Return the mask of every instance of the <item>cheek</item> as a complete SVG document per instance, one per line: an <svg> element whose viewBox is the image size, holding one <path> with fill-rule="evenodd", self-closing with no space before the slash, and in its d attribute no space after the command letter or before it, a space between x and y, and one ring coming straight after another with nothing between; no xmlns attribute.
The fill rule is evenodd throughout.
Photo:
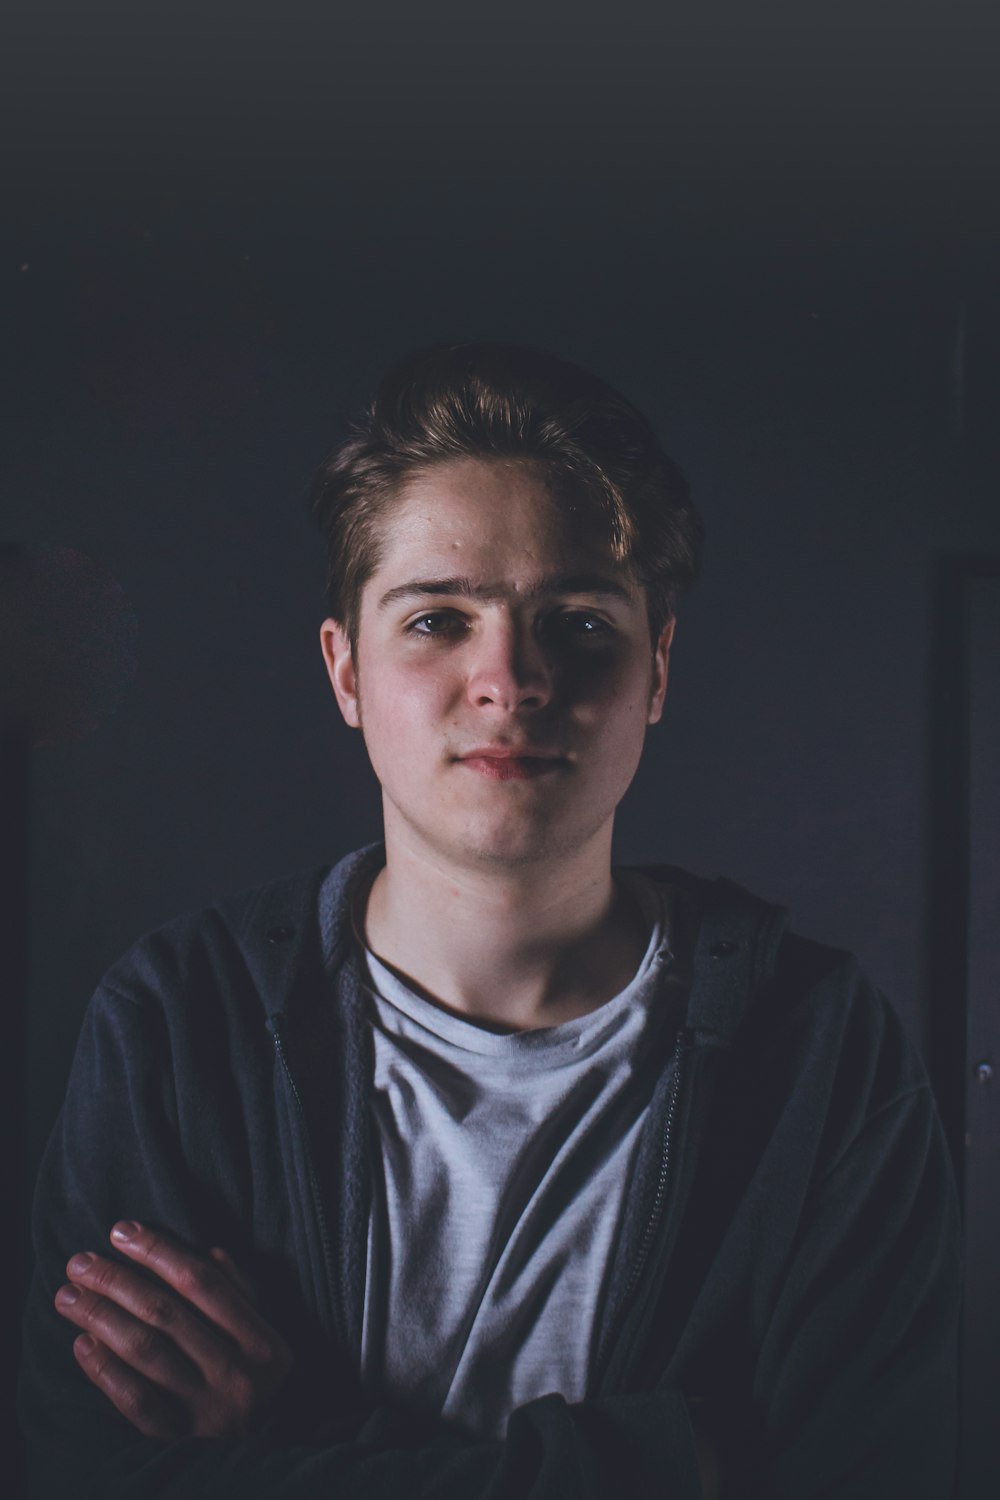
<svg viewBox="0 0 1000 1500"><path fill-rule="evenodd" d="M568 694L577 709L578 716L602 725L612 737L627 737L636 723L645 725L652 684L652 667L631 660L607 660L597 666L591 662L577 668L566 679Z"/></svg>
<svg viewBox="0 0 1000 1500"><path fill-rule="evenodd" d="M437 671L429 664L425 666L418 662L395 669L382 668L379 673L377 690L366 694L362 678L361 703L366 725L384 732L406 732L411 735L432 732L439 726L442 715L447 711L452 690Z"/></svg>

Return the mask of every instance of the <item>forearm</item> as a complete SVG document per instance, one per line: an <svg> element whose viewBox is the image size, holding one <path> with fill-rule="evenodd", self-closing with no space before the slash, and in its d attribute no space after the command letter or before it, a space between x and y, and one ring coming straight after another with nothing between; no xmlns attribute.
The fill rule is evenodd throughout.
<svg viewBox="0 0 1000 1500"><path fill-rule="evenodd" d="M698 1456L682 1396L674 1390L604 1398L571 1406L552 1395L531 1403L514 1413L504 1442L473 1442L442 1426L423 1434L414 1429L408 1435L385 1413L377 1410L350 1442L284 1445L263 1434L245 1439L183 1439L167 1444L145 1439L120 1442L111 1452L101 1451L100 1437L71 1445L35 1442L30 1451L30 1494L36 1500L77 1500L84 1494L127 1500L188 1500L232 1494L251 1500L315 1500L327 1494L337 1500L408 1500L416 1493L437 1500L621 1500L702 1500Z"/></svg>

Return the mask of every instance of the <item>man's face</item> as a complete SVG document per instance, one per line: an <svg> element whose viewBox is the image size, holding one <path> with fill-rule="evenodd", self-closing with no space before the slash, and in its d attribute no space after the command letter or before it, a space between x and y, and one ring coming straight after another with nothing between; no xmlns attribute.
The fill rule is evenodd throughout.
<svg viewBox="0 0 1000 1500"><path fill-rule="evenodd" d="M409 479L382 521L382 560L361 594L355 659L342 627L328 619L322 629L324 656L347 724L360 728L383 794L387 846L397 838L428 857L465 866L514 866L569 853L610 832L614 811L637 769L646 728L661 717L672 625L651 648L645 598L626 572L611 560L608 544L582 510L568 514L555 503L535 467L523 462L463 458L435 466Z"/></svg>

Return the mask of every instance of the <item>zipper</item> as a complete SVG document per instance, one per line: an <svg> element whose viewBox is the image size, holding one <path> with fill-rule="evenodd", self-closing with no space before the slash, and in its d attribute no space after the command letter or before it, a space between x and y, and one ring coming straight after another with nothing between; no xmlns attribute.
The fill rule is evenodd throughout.
<svg viewBox="0 0 1000 1500"><path fill-rule="evenodd" d="M601 1390L611 1351L624 1323L629 1303L635 1292L647 1263L663 1211L671 1170L673 1133L680 1095L683 1055L690 1047L692 1039L689 1029L682 1027L678 1034L673 1053L673 1075L671 1089L663 1131L660 1170L653 1204L620 1302L618 1315L614 1325L607 1330L599 1351L596 1369L596 1389Z"/></svg>
<svg viewBox="0 0 1000 1500"><path fill-rule="evenodd" d="M308 1174L319 1232L327 1283L327 1289L334 1329L346 1348L346 1328L335 1280L334 1260L328 1228L328 1221L313 1161L304 1106L286 1055L282 1031L284 1017L276 1014L270 1022L276 1050L297 1108Z"/></svg>

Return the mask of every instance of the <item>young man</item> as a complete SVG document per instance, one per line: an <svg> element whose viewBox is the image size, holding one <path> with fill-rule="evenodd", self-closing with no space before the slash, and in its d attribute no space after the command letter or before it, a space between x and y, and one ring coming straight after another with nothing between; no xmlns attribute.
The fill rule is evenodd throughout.
<svg viewBox="0 0 1000 1500"><path fill-rule="evenodd" d="M387 375L363 423L320 471L313 503L329 549L329 609L321 644L341 713L362 733L383 793L384 841L333 866L175 923L142 942L111 971L89 1010L63 1113L41 1171L36 1207L38 1266L27 1315L21 1402L36 1490L43 1495L360 1497L657 1497L668 1500L950 1495L956 1429L957 1215L947 1156L925 1076L894 1015L846 956L784 932L784 914L733 885L665 867L639 871L611 867L613 816L664 702L677 596L697 575L701 531L684 484L638 411L597 379L534 350L472 344L423 350Z"/></svg>

